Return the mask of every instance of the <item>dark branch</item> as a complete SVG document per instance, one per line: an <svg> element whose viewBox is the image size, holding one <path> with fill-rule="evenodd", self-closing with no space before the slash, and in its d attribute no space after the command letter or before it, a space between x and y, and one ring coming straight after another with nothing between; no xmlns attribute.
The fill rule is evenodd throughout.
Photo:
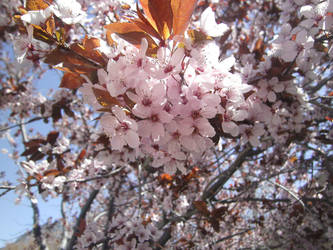
<svg viewBox="0 0 333 250"><path fill-rule="evenodd" d="M33 197L32 196L28 197L30 198L31 206L33 210L33 234L37 244L38 244L40 250L42 250L46 249L46 248L43 242L41 228L39 224L39 222L40 216L38 207L36 202L33 201Z"/></svg>
<svg viewBox="0 0 333 250"><path fill-rule="evenodd" d="M118 173L125 168L121 167L115 170L110 172L110 173L103 175L102 175L91 177L84 179L74 179L68 180L63 183L67 184L73 182L83 183L95 180L106 178L110 177Z"/></svg>
<svg viewBox="0 0 333 250"><path fill-rule="evenodd" d="M107 236L109 228L109 224L110 222L115 209L114 204L114 197L112 196L110 196L110 200L109 202L108 209L107 220L105 224L104 233L105 241L104 239L102 250L107 250L108 248L108 244L109 238Z"/></svg>
<svg viewBox="0 0 333 250"><path fill-rule="evenodd" d="M203 201L212 199L223 187L223 186L231 177L241 166L243 162L244 162L246 158L251 152L252 151L250 146L248 144L245 149L239 154L237 158L231 166L216 177L208 185L203 193L201 198Z"/></svg>
<svg viewBox="0 0 333 250"><path fill-rule="evenodd" d="M87 213L90 209L92 203L97 195L99 191L100 190L93 190L90 195L84 206L81 210L79 217L78 217L75 225L73 231L72 236L68 243L66 247L66 250L72 250L74 246L76 243L80 228L80 223L81 225L82 220L84 220Z"/></svg>
<svg viewBox="0 0 333 250"><path fill-rule="evenodd" d="M241 166L244 161L245 161L247 156L253 155L252 147L248 144L245 148L238 156L231 166L216 177L208 184L206 188L201 197L202 201L210 200L222 189L224 185L231 177ZM175 216L169 219L165 219L158 223L158 228L161 229L166 225L172 222L176 222L185 221L191 218L196 212L195 206L192 204L191 206L183 216ZM166 243L171 237L171 229L172 228L168 227L158 241L158 247L154 248L157 250L160 250ZM261 151L255 152L260 153Z"/></svg>

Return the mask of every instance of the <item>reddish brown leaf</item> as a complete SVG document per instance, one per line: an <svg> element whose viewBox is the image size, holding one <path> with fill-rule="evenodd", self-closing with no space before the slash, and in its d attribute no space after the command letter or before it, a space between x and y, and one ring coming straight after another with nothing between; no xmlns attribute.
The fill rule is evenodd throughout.
<svg viewBox="0 0 333 250"><path fill-rule="evenodd" d="M46 27L46 32L51 35L53 35L53 34L55 30L55 22L53 16L52 16L48 18L45 23Z"/></svg>
<svg viewBox="0 0 333 250"><path fill-rule="evenodd" d="M147 19L152 26L153 26L156 31L157 29L158 31L157 26L150 12L149 7L149 0L139 0L140 4L141 5L145 15L146 15Z"/></svg>
<svg viewBox="0 0 333 250"><path fill-rule="evenodd" d="M59 135L59 132L57 131L52 131L47 135L47 139L46 141L52 145L55 144L56 141Z"/></svg>
<svg viewBox="0 0 333 250"><path fill-rule="evenodd" d="M37 151L29 157L29 160L35 161L42 160L40 159L44 158L45 155L42 153L38 151Z"/></svg>
<svg viewBox="0 0 333 250"><path fill-rule="evenodd" d="M64 67L55 67L58 69L71 73L84 74L95 84L97 76L97 71L101 66L96 65L94 62L89 61L89 59L74 52L75 51L67 50L59 47L54 49L50 54L46 56L44 62L52 65L56 65L62 63ZM70 75L66 76L62 85L69 88L74 88L83 83L79 83L77 79L74 84L67 84L67 79L72 77Z"/></svg>
<svg viewBox="0 0 333 250"><path fill-rule="evenodd" d="M35 174L34 176L30 176L30 174L27 178L27 182L29 182L34 179L37 179L35 180L40 181L43 177L43 176L39 174Z"/></svg>
<svg viewBox="0 0 333 250"><path fill-rule="evenodd" d="M37 152L38 152L39 146L34 146L36 147L31 147L25 150L21 155L22 156L28 156L33 154Z"/></svg>
<svg viewBox="0 0 333 250"><path fill-rule="evenodd" d="M51 45L55 43L56 41L52 35L52 33L49 33L47 30L48 28L50 32L52 28L53 27L46 27L46 30L41 27L37 25L33 25L34 29L33 30L33 37L38 40L42 41ZM52 25L51 23L48 25Z"/></svg>
<svg viewBox="0 0 333 250"><path fill-rule="evenodd" d="M64 73L64 74L61 81L60 86L62 88L73 89L75 89L79 88L82 84L86 82L86 80L79 75L80 74L73 72L75 73Z"/></svg>
<svg viewBox="0 0 333 250"><path fill-rule="evenodd" d="M129 10L130 9L130 5L126 4L122 4L124 5L121 5L121 8L125 10Z"/></svg>
<svg viewBox="0 0 333 250"><path fill-rule="evenodd" d="M134 23L114 23L104 26L106 28L107 32L107 37L111 36L112 32L116 34L123 39L137 47L139 47L143 38L148 38L149 36L139 27Z"/></svg>
<svg viewBox="0 0 333 250"><path fill-rule="evenodd" d="M210 219L209 217L209 222L213 228L215 232L219 232L220 230L220 225L219 220L217 220L212 217Z"/></svg>
<svg viewBox="0 0 333 250"><path fill-rule="evenodd" d="M144 31L151 35L151 36L155 37L160 40L163 40L161 36L153 25L149 22L139 9L137 5L137 12L139 19L129 20L134 23L140 28Z"/></svg>
<svg viewBox="0 0 333 250"><path fill-rule="evenodd" d="M68 50L62 49L64 48L56 47L51 53L47 55L44 61L46 63L52 65L56 65L63 62L80 65L84 64L85 63L81 61L84 59L78 58L78 57L75 53Z"/></svg>
<svg viewBox="0 0 333 250"><path fill-rule="evenodd" d="M112 23L105 26L103 27L107 30L107 34L108 43L110 38L111 40L111 34L115 33L116 34L123 39L136 46L138 46L141 44L141 40L145 35L141 28L139 28L136 24L132 23ZM140 34L139 37L135 36L139 34ZM109 45L111 45L110 42Z"/></svg>
<svg viewBox="0 0 333 250"><path fill-rule="evenodd" d="M45 9L50 5L47 3L51 3L54 1L52 0L46 0L48 1L42 0L27 0L26 3L26 8L28 11L33 10L41 10Z"/></svg>
<svg viewBox="0 0 333 250"><path fill-rule="evenodd" d="M58 170L54 169L49 169L51 170L46 170L43 174L44 177L51 176L58 176L62 173Z"/></svg>
<svg viewBox="0 0 333 250"><path fill-rule="evenodd" d="M171 176L168 174L164 173L159 176L161 180L161 181L165 181L170 182L173 180L172 176Z"/></svg>
<svg viewBox="0 0 333 250"><path fill-rule="evenodd" d="M57 163L57 169L62 172L63 172L63 171L65 168L64 162L63 161L61 155L57 155L56 159Z"/></svg>
<svg viewBox="0 0 333 250"><path fill-rule="evenodd" d="M43 139L32 139L27 142L24 142L24 145L27 147L33 147L40 146L41 144L45 145L47 142Z"/></svg>
<svg viewBox="0 0 333 250"><path fill-rule="evenodd" d="M107 108L111 108L115 105L120 105L120 104L117 99L111 96L109 92L101 89L93 88L92 88L97 100L102 106Z"/></svg>
<svg viewBox="0 0 333 250"><path fill-rule="evenodd" d="M212 40L212 37L208 36L204 33L201 31L196 30L192 29L189 29L187 32L187 33L190 38L192 42L192 44L199 44L206 41L211 40Z"/></svg>
<svg viewBox="0 0 333 250"><path fill-rule="evenodd" d="M137 24L133 23L111 23L113 24L106 25L105 28L107 31L107 38L109 45L112 45L112 41L111 34L114 33L118 35L121 38L132 44L138 48L140 48L141 42L144 37L148 42L148 47L147 55L151 55L155 53L157 49L157 45L151 37L140 28Z"/></svg>
<svg viewBox="0 0 333 250"><path fill-rule="evenodd" d="M95 62L99 63L102 67L106 66L107 62L106 61L102 55L96 48L100 47L100 43L99 39L91 37L92 38L88 38L87 36L83 39L82 45L77 43L71 45L71 49L78 54L84 57L86 57L90 59Z"/></svg>
<svg viewBox="0 0 333 250"><path fill-rule="evenodd" d="M227 206L223 206L218 208L213 209L212 213L211 214L212 217L217 220L221 218L219 217L221 217L228 211L228 207Z"/></svg>
<svg viewBox="0 0 333 250"><path fill-rule="evenodd" d="M172 23L173 35L171 36L182 35L184 33L188 25L193 12L196 6L196 4L197 0L171 0L171 5L173 17L173 25Z"/></svg>
<svg viewBox="0 0 333 250"><path fill-rule="evenodd" d="M157 30L163 39L163 40L167 40L171 34L173 21L173 15L170 0L148 0L148 7L150 14L156 25Z"/></svg>
<svg viewBox="0 0 333 250"><path fill-rule="evenodd" d="M86 149L82 149L80 153L75 161L74 166L74 168L77 168L77 165L83 160L85 155L86 155Z"/></svg>
<svg viewBox="0 0 333 250"><path fill-rule="evenodd" d="M93 38L95 37L88 38L88 36L86 36L83 41L83 44L84 48L90 50L95 49L99 47L100 47L100 40L97 38Z"/></svg>
<svg viewBox="0 0 333 250"><path fill-rule="evenodd" d="M82 149L77 159L77 161L82 161L84 157L86 154L86 149Z"/></svg>
<svg viewBox="0 0 333 250"><path fill-rule="evenodd" d="M194 201L193 203L195 207L199 212L200 213L206 216L209 216L210 214L209 209L208 211L207 204L203 201Z"/></svg>
<svg viewBox="0 0 333 250"><path fill-rule="evenodd" d="M66 115L73 118L75 115L73 111L68 107L70 106L65 106L64 108L63 106L63 111L64 111Z"/></svg>
<svg viewBox="0 0 333 250"><path fill-rule="evenodd" d="M61 120L62 115L61 114L61 107L57 105L54 104L52 107L52 116L51 114L53 121L53 122L57 122L60 118Z"/></svg>

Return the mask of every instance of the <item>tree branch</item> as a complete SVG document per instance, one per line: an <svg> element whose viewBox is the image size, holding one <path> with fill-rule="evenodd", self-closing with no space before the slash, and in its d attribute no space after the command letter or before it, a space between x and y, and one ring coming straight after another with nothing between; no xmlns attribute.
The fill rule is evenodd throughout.
<svg viewBox="0 0 333 250"><path fill-rule="evenodd" d="M265 198L248 197L244 198L240 198L223 200L217 201L217 202L223 204L227 204L239 202L259 202L272 203L276 203L280 202L289 203L293 201L293 200L286 198L279 198L273 199ZM333 206L333 205L329 200L321 198L303 197L301 197L300 200L302 200L304 202L318 202L316 203L322 202L326 203L331 206Z"/></svg>
<svg viewBox="0 0 333 250"><path fill-rule="evenodd" d="M66 184L73 182L83 183L88 182L94 180L102 179L103 178L107 178L112 176L118 173L125 168L123 167L119 167L121 168L115 169L115 170L110 172L110 173L103 175L96 176L84 179L85 178L79 179L71 179L64 182Z"/></svg>
<svg viewBox="0 0 333 250"><path fill-rule="evenodd" d="M4 189L5 191L0 194L0 197L4 196L4 195L13 190L15 190L16 187L14 186L0 186L0 189Z"/></svg>
<svg viewBox="0 0 333 250"><path fill-rule="evenodd" d="M33 234L37 244L38 244L40 250L42 250L46 249L46 248L43 242L41 228L39 224L40 215L36 200L35 202L34 200L35 198L31 195L30 194L29 197L32 209L33 209Z"/></svg>
<svg viewBox="0 0 333 250"><path fill-rule="evenodd" d="M316 86L309 88L309 93L312 94L313 94L322 88L326 83L332 79L333 79L333 74L330 74L329 76L321 80Z"/></svg>
<svg viewBox="0 0 333 250"><path fill-rule="evenodd" d="M230 178L240 167L252 150L251 151L251 146L247 145L245 149L241 152L231 166L213 179L207 186L202 195L201 198L203 201L212 199L223 187L223 186Z"/></svg>
<svg viewBox="0 0 333 250"><path fill-rule="evenodd" d="M245 161L247 156L251 155L252 151L252 148L248 143L242 152L241 152L233 163L228 169L224 171L212 180L207 186L200 199L203 201L211 200L223 187L223 186L231 177L241 166L244 161ZM161 222L158 223L158 228L161 229L166 225L170 223L170 222L174 222L185 221L189 219L196 213L196 209L193 203L183 216L175 216L169 219L165 219ZM158 247L154 248L157 250L160 250L166 243L171 237L171 229L172 228L168 227L158 241Z"/></svg>
<svg viewBox="0 0 333 250"><path fill-rule="evenodd" d="M33 118L25 122L21 122L21 123L10 126L0 129L0 132L3 132L13 128L19 127L23 125L25 125L31 123L35 121L38 121L44 119L44 117L37 117Z"/></svg>
<svg viewBox="0 0 333 250"><path fill-rule="evenodd" d="M90 209L92 203L97 195L99 191L99 189L96 190L93 190L90 195L84 206L81 210L79 217L78 217L75 225L73 231L72 236L68 243L67 242L66 250L72 250L74 246L76 243L78 235L80 228L81 221L84 220L87 213Z"/></svg>
<svg viewBox="0 0 333 250"><path fill-rule="evenodd" d="M114 208L114 197L110 195L110 199L108 207L108 210L107 219L104 230L104 235L105 239L103 243L102 250L107 250L108 248L108 244L109 238L107 236L109 229L109 224L110 222L115 209Z"/></svg>

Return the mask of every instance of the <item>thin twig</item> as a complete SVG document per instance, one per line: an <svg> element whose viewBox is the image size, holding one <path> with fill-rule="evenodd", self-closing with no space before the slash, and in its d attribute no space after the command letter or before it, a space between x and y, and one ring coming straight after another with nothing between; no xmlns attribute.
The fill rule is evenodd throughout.
<svg viewBox="0 0 333 250"><path fill-rule="evenodd" d="M0 194L0 197L4 196L6 194L11 191L16 189L16 187L14 186L0 186L0 189L5 189L5 191Z"/></svg>
<svg viewBox="0 0 333 250"><path fill-rule="evenodd" d="M11 190L17 189L16 188L16 186L10 186L2 185L1 187L0 185L0 189L5 189L10 191Z"/></svg>
<svg viewBox="0 0 333 250"><path fill-rule="evenodd" d="M325 84L332 79L333 79L333 74L332 74L327 77L323 79L315 86L311 88L309 88L309 93L312 94L313 94L322 88Z"/></svg>
<svg viewBox="0 0 333 250"><path fill-rule="evenodd" d="M267 180L268 182L281 188L287 192L299 202L301 203L304 208L306 208L306 207L303 201L292 191L286 187L278 183L270 181L271 180Z"/></svg>
<svg viewBox="0 0 333 250"><path fill-rule="evenodd" d="M310 100L309 103L313 104L330 112L333 112L333 108L329 106L325 105L314 100Z"/></svg>
<svg viewBox="0 0 333 250"><path fill-rule="evenodd" d="M64 182L66 184L74 182L81 183L83 183L95 180L106 178L110 177L118 173L124 169L124 167L121 167L107 174L103 175L96 176L87 178L77 179L71 179Z"/></svg>
<svg viewBox="0 0 333 250"><path fill-rule="evenodd" d="M279 198L273 199L263 198L247 197L245 198L241 198L229 199L217 201L217 203L223 204L227 204L239 202L255 202L272 203L276 203L280 202L289 203L293 201L293 200L286 198ZM301 200L305 202L316 202L318 203L322 202L326 203L331 206L333 206L333 205L329 200L321 198L302 197Z"/></svg>
<svg viewBox="0 0 333 250"><path fill-rule="evenodd" d="M21 125L25 125L30 123L36 121L44 119L43 117L37 117L33 118L25 122L21 122L21 123L10 126L0 129L0 132L3 132L9 130L13 128L20 127Z"/></svg>

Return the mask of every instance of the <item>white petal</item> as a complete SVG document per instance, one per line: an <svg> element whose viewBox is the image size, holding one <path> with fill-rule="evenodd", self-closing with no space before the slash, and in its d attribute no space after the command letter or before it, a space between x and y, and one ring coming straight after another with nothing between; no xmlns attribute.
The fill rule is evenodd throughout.
<svg viewBox="0 0 333 250"><path fill-rule="evenodd" d="M128 145L133 148L137 148L138 147L140 143L139 139L138 134L133 131L134 130L131 130L127 131L127 133L125 137L125 139Z"/></svg>
<svg viewBox="0 0 333 250"><path fill-rule="evenodd" d="M225 133L229 133L233 136L237 136L239 133L239 127L233 122L223 122L222 124L222 128Z"/></svg>
<svg viewBox="0 0 333 250"><path fill-rule="evenodd" d="M213 37L217 37L221 36L229 29L227 25L223 23L217 24L215 20L215 14L212 9L213 8L209 7L205 9L205 11L201 14L200 25L200 29L207 35Z"/></svg>
<svg viewBox="0 0 333 250"><path fill-rule="evenodd" d="M275 102L276 100L276 94L272 91L269 92L267 97L270 102Z"/></svg>
<svg viewBox="0 0 333 250"><path fill-rule="evenodd" d="M110 140L111 142L111 146L113 150L122 150L123 146L125 145L125 141L123 137L121 136L115 135L117 136L113 136Z"/></svg>

